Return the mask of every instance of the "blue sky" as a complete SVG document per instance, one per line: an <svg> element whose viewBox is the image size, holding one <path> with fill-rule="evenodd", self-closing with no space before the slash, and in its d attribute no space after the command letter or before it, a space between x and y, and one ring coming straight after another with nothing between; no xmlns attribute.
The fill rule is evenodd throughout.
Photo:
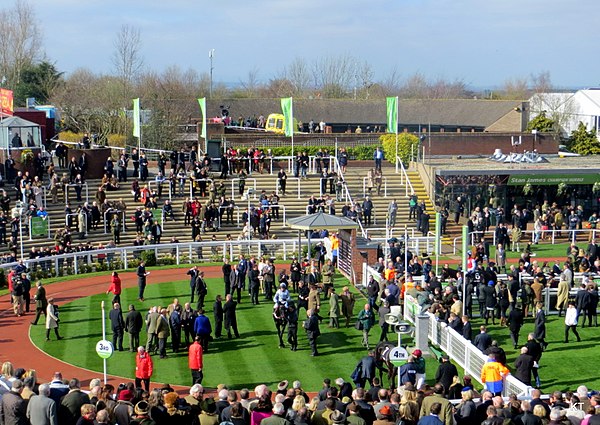
<svg viewBox="0 0 600 425"><path fill-rule="evenodd" d="M596 0L534 0L251 0L221 2L201 0L46 0L32 2L45 38L45 49L49 59L56 62L59 69L68 73L80 67L87 67L98 72L110 72L115 35L124 23L141 29L145 67L159 71L175 63L184 69L193 68L202 73L209 70L208 50L215 48L214 81L233 83L246 80L250 70L256 70L261 82L273 77L295 58L305 58L310 64L314 58L345 54L369 62L375 72L375 79L384 79L395 68L403 78L419 72L430 78L460 79L472 87L491 87L500 85L507 79L549 71L554 84L561 87L590 87L599 85L597 43L600 38Z"/></svg>

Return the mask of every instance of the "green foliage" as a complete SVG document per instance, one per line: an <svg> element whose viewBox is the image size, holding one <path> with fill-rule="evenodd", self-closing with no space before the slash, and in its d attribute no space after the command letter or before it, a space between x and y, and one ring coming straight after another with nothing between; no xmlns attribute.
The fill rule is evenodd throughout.
<svg viewBox="0 0 600 425"><path fill-rule="evenodd" d="M419 138L415 135L408 133L400 133L398 136L398 155L404 164L407 164L410 160L411 152L418 152ZM391 163L395 163L396 149L396 134L386 134L379 137L382 143L385 158Z"/></svg>
<svg viewBox="0 0 600 425"><path fill-rule="evenodd" d="M156 256L155 251L151 250L146 250L142 252L141 253L141 260L145 262L146 266L149 267L157 265L157 260Z"/></svg>
<svg viewBox="0 0 600 425"><path fill-rule="evenodd" d="M583 123L580 122L577 129L572 132L568 142L568 148L574 152L583 155L591 155L600 154L600 143L594 131L588 131Z"/></svg>
<svg viewBox="0 0 600 425"><path fill-rule="evenodd" d="M528 123L527 128L528 131L535 130L542 132L550 133L556 131L556 122L552 119L546 116L545 110L543 111Z"/></svg>
<svg viewBox="0 0 600 425"><path fill-rule="evenodd" d="M350 147L346 149L351 160L369 160L373 158L373 153L375 149L375 146L364 146ZM331 146L294 146L294 154L300 151L306 151L311 156L315 155L320 150L327 151L332 157L335 153L335 148ZM292 152L291 146L285 146L281 147L276 147L270 148L273 154L275 156L290 156ZM269 148L265 147L258 148L262 149L266 152Z"/></svg>
<svg viewBox="0 0 600 425"><path fill-rule="evenodd" d="M26 98L32 97L36 99L37 103L43 104L47 103L56 89L65 82L62 77L63 73L58 71L54 65L45 61L43 61L38 64L33 64L24 68L22 72L20 81L15 90L15 103L21 106L25 106L26 102Z"/></svg>

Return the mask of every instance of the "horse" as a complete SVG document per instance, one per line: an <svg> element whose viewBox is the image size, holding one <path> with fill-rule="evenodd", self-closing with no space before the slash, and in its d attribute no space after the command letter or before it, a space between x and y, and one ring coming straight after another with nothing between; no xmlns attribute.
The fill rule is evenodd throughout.
<svg viewBox="0 0 600 425"><path fill-rule="evenodd" d="M375 349L375 354L376 366L379 371L379 376L381 384L383 385L383 377L384 371L386 374L392 391L395 387L396 379L398 368L392 364L390 359L389 354L392 349L396 347L396 345L392 343L388 342L379 342Z"/></svg>
<svg viewBox="0 0 600 425"><path fill-rule="evenodd" d="M287 308L282 304L276 304L273 310L273 317L275 325L276 326L279 340L279 348L285 348L285 346L283 338L288 324L287 317Z"/></svg>

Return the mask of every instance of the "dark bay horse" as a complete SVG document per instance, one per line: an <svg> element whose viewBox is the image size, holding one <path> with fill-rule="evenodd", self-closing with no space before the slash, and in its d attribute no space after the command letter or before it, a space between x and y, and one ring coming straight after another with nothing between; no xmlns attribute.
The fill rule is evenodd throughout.
<svg viewBox="0 0 600 425"><path fill-rule="evenodd" d="M379 371L379 375L380 381L383 387L383 376L384 372L386 373L389 383L391 389L395 389L396 379L397 374L398 370L397 367L392 364L390 359L389 354L392 349L396 347L396 345L392 343L388 342L379 342L375 349L375 354L376 366Z"/></svg>
<svg viewBox="0 0 600 425"><path fill-rule="evenodd" d="M285 348L284 339L283 339L286 329L288 323L287 320L287 309L283 304L279 304L274 307L273 313L273 317L277 330L279 341L279 348Z"/></svg>

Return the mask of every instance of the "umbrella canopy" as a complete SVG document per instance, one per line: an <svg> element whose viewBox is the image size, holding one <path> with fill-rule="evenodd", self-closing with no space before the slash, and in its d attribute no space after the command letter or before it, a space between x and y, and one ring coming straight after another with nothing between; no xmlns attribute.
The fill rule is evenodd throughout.
<svg viewBox="0 0 600 425"><path fill-rule="evenodd" d="M294 218L287 220L288 225L293 229L302 230L306 230L325 229L330 230L353 229L360 227L356 222L348 218L336 216L320 212L316 213Z"/></svg>

